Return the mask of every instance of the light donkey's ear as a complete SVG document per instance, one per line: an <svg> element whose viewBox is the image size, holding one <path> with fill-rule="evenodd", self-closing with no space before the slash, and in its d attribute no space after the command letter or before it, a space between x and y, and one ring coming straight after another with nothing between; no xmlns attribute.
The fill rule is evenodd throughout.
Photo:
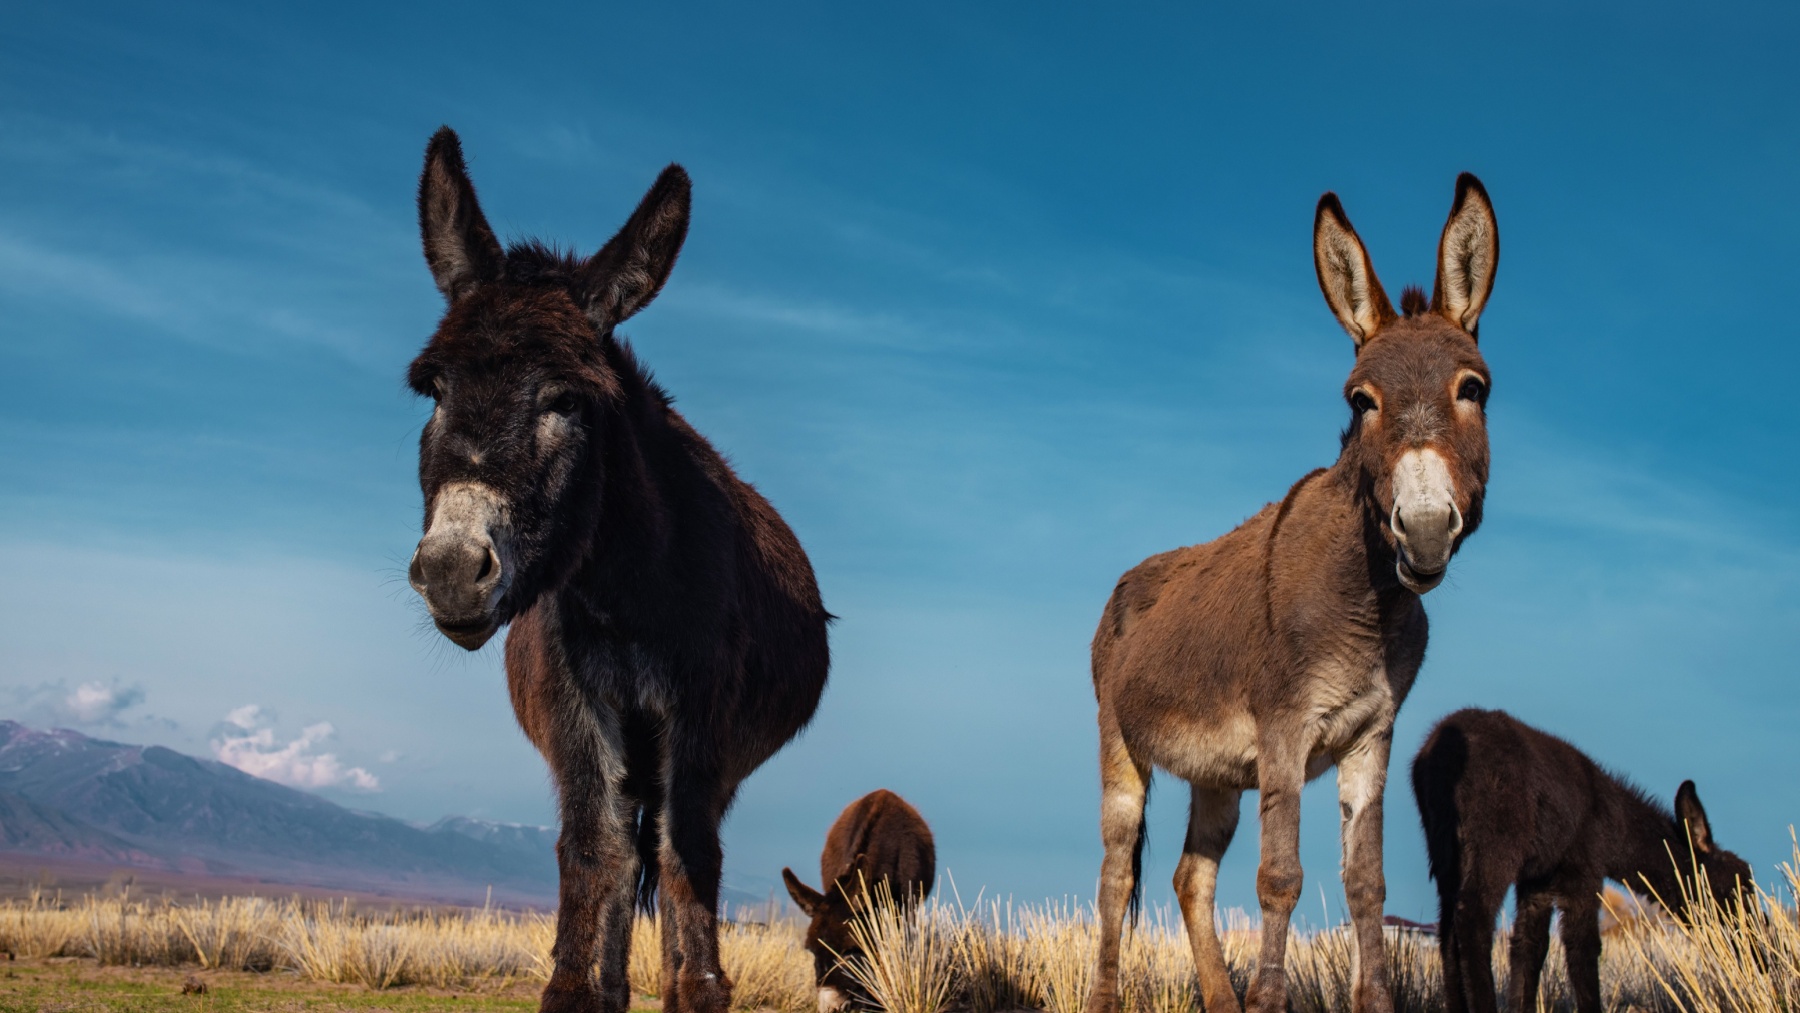
<svg viewBox="0 0 1800 1013"><path fill-rule="evenodd" d="M1328 191L1320 200L1315 215L1314 238L1314 259L1320 287L1331 310L1354 341L1358 350L1396 315L1377 278L1368 255L1335 194Z"/></svg>
<svg viewBox="0 0 1800 1013"><path fill-rule="evenodd" d="M1713 850L1715 845L1705 811L1698 797L1694 782L1688 779L1681 784L1675 798L1675 813L1677 821L1686 825L1688 833L1696 852L1703 854Z"/></svg>
<svg viewBox="0 0 1800 1013"><path fill-rule="evenodd" d="M471 293L479 284L499 278L503 267L503 253L478 204L475 192L466 170L458 137L448 126L441 127L428 143L418 196L419 218L425 258L439 289L451 304Z"/></svg>
<svg viewBox="0 0 1800 1013"><path fill-rule="evenodd" d="M801 882L789 868L784 867L782 874L783 881L790 895L798 907L810 917L816 915L826 904L825 896Z"/></svg>
<svg viewBox="0 0 1800 1013"><path fill-rule="evenodd" d="M587 314L602 329L622 322L652 302L669 277L687 234L692 189L688 175L679 165L672 164L663 171L620 231L582 266L579 285Z"/></svg>
<svg viewBox="0 0 1800 1013"><path fill-rule="evenodd" d="M1440 241L1437 272L1432 303L1433 309L1472 335L1477 335L1479 318L1493 286L1499 255L1497 223L1491 202L1482 184L1474 175L1464 172L1458 178L1454 202Z"/></svg>

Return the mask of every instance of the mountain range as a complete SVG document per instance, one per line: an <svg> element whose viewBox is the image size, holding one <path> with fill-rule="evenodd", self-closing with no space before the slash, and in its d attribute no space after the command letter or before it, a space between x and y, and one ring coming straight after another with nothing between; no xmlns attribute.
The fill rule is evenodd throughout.
<svg viewBox="0 0 1800 1013"><path fill-rule="evenodd" d="M0 853L9 859L32 858L106 866L450 902L480 902L489 895L504 904L554 904L557 880L554 829L451 816L427 827L379 814L348 809L320 797L247 774L217 761L189 756L163 747L114 743L65 729L39 731L13 721L0 721Z"/></svg>

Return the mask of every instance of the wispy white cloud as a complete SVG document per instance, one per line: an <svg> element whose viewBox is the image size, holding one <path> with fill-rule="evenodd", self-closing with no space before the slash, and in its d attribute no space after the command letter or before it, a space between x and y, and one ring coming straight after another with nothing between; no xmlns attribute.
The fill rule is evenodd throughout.
<svg viewBox="0 0 1800 1013"><path fill-rule="evenodd" d="M336 734L330 722L321 722L306 726L298 737L278 746L274 730L258 705L245 705L230 711L224 719L225 728L211 743L215 757L222 762L246 773L292 787L307 789L342 787L369 792L381 791L379 779L364 768L347 766L334 753L318 751L318 747Z"/></svg>
<svg viewBox="0 0 1800 1013"><path fill-rule="evenodd" d="M127 724L128 712L145 700L146 694L141 685L126 685L117 681L87 680L72 688L64 681L59 679L13 690L12 714L31 724L68 726L121 728Z"/></svg>
<svg viewBox="0 0 1800 1013"><path fill-rule="evenodd" d="M112 721L129 708L143 701L145 697L144 689L136 686L124 687L94 681L82 684L64 697L62 705L67 714L77 723L100 724Z"/></svg>

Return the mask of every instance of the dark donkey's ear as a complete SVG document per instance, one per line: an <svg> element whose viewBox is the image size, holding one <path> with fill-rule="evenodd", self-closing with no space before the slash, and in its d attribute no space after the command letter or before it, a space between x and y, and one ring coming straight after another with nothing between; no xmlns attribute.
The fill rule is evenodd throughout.
<svg viewBox="0 0 1800 1013"><path fill-rule="evenodd" d="M1320 200L1315 214L1314 241L1315 266L1321 289L1330 308L1359 349L1396 315L1377 278L1365 248L1350 223L1336 194L1328 191Z"/></svg>
<svg viewBox="0 0 1800 1013"><path fill-rule="evenodd" d="M1693 780L1687 780L1680 785L1675 800L1675 813L1678 823L1684 823L1696 852L1704 854L1713 850L1715 846L1705 811L1700 801Z"/></svg>
<svg viewBox="0 0 1800 1013"><path fill-rule="evenodd" d="M602 330L623 321L649 304L667 281L684 242L689 222L691 187L689 177L679 165L672 164L663 171L620 231L582 266L579 286L587 314Z"/></svg>
<svg viewBox="0 0 1800 1013"><path fill-rule="evenodd" d="M481 211L465 167L459 140L453 129L441 127L428 143L418 197L419 217L425 257L440 291L452 303L468 295L481 283L499 278L503 265L502 249Z"/></svg>
<svg viewBox="0 0 1800 1013"><path fill-rule="evenodd" d="M791 868L783 867L782 877L788 892L795 902L809 917L814 916L825 906L826 898L802 882L792 873Z"/></svg>
<svg viewBox="0 0 1800 1013"><path fill-rule="evenodd" d="M1481 182L1471 173L1463 173L1458 177L1455 199L1440 241L1437 272L1432 303L1433 309L1474 336L1478 333L1478 321L1493 286L1499 254L1497 223L1491 202Z"/></svg>

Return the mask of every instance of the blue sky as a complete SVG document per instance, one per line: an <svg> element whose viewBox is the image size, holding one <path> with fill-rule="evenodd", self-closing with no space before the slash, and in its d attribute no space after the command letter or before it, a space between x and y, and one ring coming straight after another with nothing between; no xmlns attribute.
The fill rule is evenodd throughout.
<svg viewBox="0 0 1800 1013"><path fill-rule="evenodd" d="M1389 290L1426 281L1457 171L1478 172L1497 204L1504 255L1484 325L1494 462L1486 522L1427 601L1435 633L1420 683L1400 716L1388 825L1390 911L1434 913L1403 767L1433 718L1464 704L1499 706L1568 737L1664 797L1693 776L1722 839L1766 872L1788 855L1800 784L1785 775L1799 706L1793 398L1799 128L1792 8L1331 7L1203 12L1168 4L1105 12L1036 5L597 6L508 11L444 3L417 17L374 6L70 5L18 6L0 48L0 541L12 565L0 590L0 705L10 717L261 761L348 804L426 821L451 812L543 823L553 815L542 766L511 722L495 647L467 657L426 629L399 572L419 528L414 441L425 410L400 379L442 306L418 252L412 197L424 141L441 122L458 128L495 228L591 249L610 236L663 164L680 160L695 177L695 219L682 261L658 303L625 328L687 414L784 513L809 548L836 624L833 681L811 731L751 779L727 828L730 881L761 893L784 863L808 869L836 810L877 785L901 790L936 826L941 859L962 892L1089 897L1099 859L1088 639L1116 575L1154 551L1216 537L1335 454L1352 347L1321 303L1309 258L1312 207L1322 190L1339 191ZM1310 910L1341 911L1331 777L1309 790L1303 835ZM1164 777L1152 802L1150 896L1167 898L1186 794ZM1254 800L1221 889L1225 904L1253 906Z"/></svg>

